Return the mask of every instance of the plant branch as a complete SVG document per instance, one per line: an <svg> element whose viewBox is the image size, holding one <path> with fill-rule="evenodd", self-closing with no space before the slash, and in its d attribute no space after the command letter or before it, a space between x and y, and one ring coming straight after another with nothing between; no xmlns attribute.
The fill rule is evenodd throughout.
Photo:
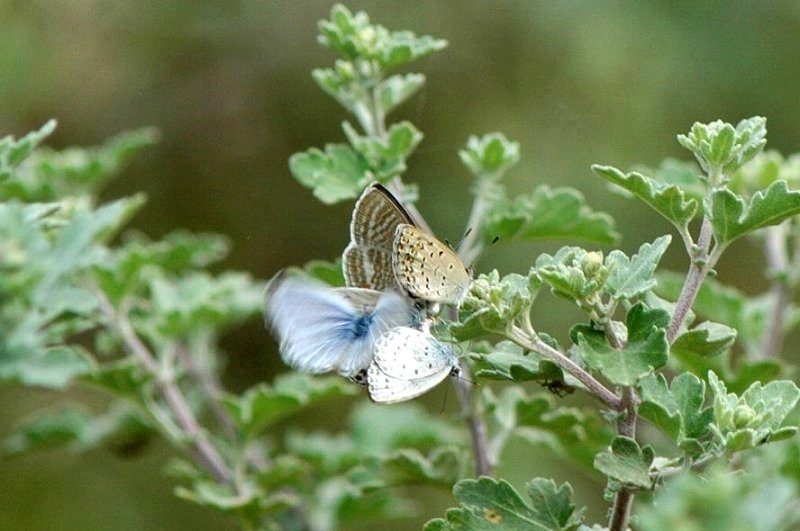
<svg viewBox="0 0 800 531"><path fill-rule="evenodd" d="M793 296L793 285L788 277L790 269L786 238L787 238L787 222L766 229L766 238L764 251L771 278L771 293L773 304L770 314L767 320L768 328L762 340L761 349L753 354L758 359L770 359L779 355L783 345L786 315Z"/></svg>
<svg viewBox="0 0 800 531"><path fill-rule="evenodd" d="M207 437L191 410L187 401L174 380L164 376L156 359L136 333L125 312L117 309L100 289L96 289L96 294L98 298L101 310L120 335L125 345L132 354L153 377L157 385L160 389L170 410L175 416L177 423L184 432L194 454L196 461L210 473L218 483L228 483L232 478L232 473L219 452Z"/></svg>
<svg viewBox="0 0 800 531"><path fill-rule="evenodd" d="M622 400L593 376L560 352L544 342L532 331L525 330L513 325L507 332L507 337L524 348L535 352L557 365L563 370L571 375L583 384L591 394L615 411L624 411L624 406Z"/></svg>
<svg viewBox="0 0 800 531"><path fill-rule="evenodd" d="M477 177L475 197L467 224L468 233L461 244L458 253L463 262L469 266L473 263L483 250L482 238L483 234L481 230L488 210L490 205L489 196L493 186L493 181L491 177L487 176Z"/></svg>
<svg viewBox="0 0 800 531"><path fill-rule="evenodd" d="M611 515L609 521L609 529L612 531L624 531L628 529L631 511L635 497L634 492L627 488L623 487L615 494ZM622 402L624 409L624 416L618 421L617 430L618 435L630 438L635 440L637 416L635 410L638 398L633 387L626 386L622 388Z"/></svg>
<svg viewBox="0 0 800 531"><path fill-rule="evenodd" d="M219 384L211 373L199 365L196 358L189 352L185 345L179 343L174 347L178 358L187 371L189 375L200 385L208 399L207 402L212 413L226 433L232 439L237 439L238 436L233 418L230 415L220 404L221 390Z"/></svg>
<svg viewBox="0 0 800 531"><path fill-rule="evenodd" d="M497 456L490 449L486 427L482 415L473 398L472 388L474 384L470 378L469 365L462 359L460 365L461 377L457 378L455 385L456 392L461 408L462 413L465 417L469 429L474 458L475 470L477 475L493 475Z"/></svg>
<svg viewBox="0 0 800 531"><path fill-rule="evenodd" d="M709 253L713 228L710 220L706 215L702 222L701 229L694 255L691 259L689 270L674 310L670 324L667 331L667 340L671 345L676 338L685 319L695 300L705 278L719 255L715 250L712 257Z"/></svg>

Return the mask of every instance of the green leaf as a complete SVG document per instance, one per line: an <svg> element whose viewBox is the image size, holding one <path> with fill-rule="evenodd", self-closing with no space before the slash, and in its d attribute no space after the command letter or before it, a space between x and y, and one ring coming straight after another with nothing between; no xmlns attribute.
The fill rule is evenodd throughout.
<svg viewBox="0 0 800 531"><path fill-rule="evenodd" d="M471 357L476 363L476 369L475 373L476 377L498 380L508 380L516 382L533 381L546 385L557 382L564 382L565 377L562 370L552 362L543 359L536 354L526 351L517 345L509 341L501 341L495 345L483 348L477 345L473 347L474 352ZM477 353L479 349L486 352Z"/></svg>
<svg viewBox="0 0 800 531"><path fill-rule="evenodd" d="M94 370L94 362L85 350L78 346L61 345L39 350L23 349L13 349L3 350L0 344L0 382L15 382L28 386L34 386L57 389L62 389L66 387L77 377L82 376Z"/></svg>
<svg viewBox="0 0 800 531"><path fill-rule="evenodd" d="M626 174L615 168L610 166L593 165L592 169L595 173L626 190L644 202L672 223L682 233L687 233L689 223L694 217L698 208L698 200L687 196L686 192L679 186L660 182L637 172L631 172Z"/></svg>
<svg viewBox="0 0 800 531"><path fill-rule="evenodd" d="M409 31L391 32L379 25L371 23L366 13L360 12L353 14L341 4L335 4L331 11L330 20L319 21L319 42L348 60L376 61L384 69L404 64L444 48L448 42L427 36L418 37Z"/></svg>
<svg viewBox="0 0 800 531"><path fill-rule="evenodd" d="M324 203L331 204L347 199L357 198L361 192L372 180L366 160L350 147L342 144L330 144L325 146L324 152L316 148L292 155L289 160L289 168L293 175L302 185L312 189L315 196Z"/></svg>
<svg viewBox="0 0 800 531"><path fill-rule="evenodd" d="M543 253L538 256L534 267L530 273L531 277L539 278L541 282L549 284L554 294L581 305L591 305L589 301L598 299L596 294L602 290L612 271L604 262L603 254L599 252L589 252L577 247L563 247L553 256Z"/></svg>
<svg viewBox="0 0 800 531"><path fill-rule="evenodd" d="M47 122L38 130L29 133L17 141L11 135L0 139L0 182L11 176L12 170L31 154L36 147L56 129L57 121L52 119Z"/></svg>
<svg viewBox="0 0 800 531"><path fill-rule="evenodd" d="M656 285L656 281L653 277L654 272L660 260L672 240L670 235L658 237L652 244L646 243L640 246L638 254L634 255L629 259L625 254L615 249L609 253L604 263L611 271L605 285L605 289L613 298L630 300L650 290Z"/></svg>
<svg viewBox="0 0 800 531"><path fill-rule="evenodd" d="M761 151L766 143L766 118L756 116L739 122L735 128L730 124L718 120L708 124L694 123L688 135L678 135L678 141L684 147L693 152L698 161L707 173L716 173L731 174Z"/></svg>
<svg viewBox="0 0 800 531"><path fill-rule="evenodd" d="M639 414L660 428L680 446L685 439L697 439L706 435L713 420L713 409L703 407L705 396L705 386L702 380L690 373L683 373L672 380L671 387L668 387L664 375L649 375L640 381L641 402L637 409Z"/></svg>
<svg viewBox="0 0 800 531"><path fill-rule="evenodd" d="M671 346L671 353L683 356L700 356L707 357L716 356L728 351L734 344L736 337L736 330L721 324L706 321L680 335Z"/></svg>
<svg viewBox="0 0 800 531"><path fill-rule="evenodd" d="M579 347L581 354L589 367L598 371L614 384L630 386L634 385L643 377L666 364L668 348L665 329L669 322L669 316L664 310L648 310L641 302L630 308L627 317L628 341L622 349L615 349L607 342L604 333L586 325L576 325L570 332L572 339Z"/></svg>
<svg viewBox="0 0 800 531"><path fill-rule="evenodd" d="M596 455L594 464L597 469L610 478L626 486L648 489L652 488L652 480L649 473L654 457L654 449L649 445L642 447L632 438L618 436L613 439L610 450Z"/></svg>
<svg viewBox="0 0 800 531"><path fill-rule="evenodd" d="M800 525L800 511L795 502L798 498L798 490L796 482L782 474L775 466L766 466L765 459L761 458L749 466L745 465L734 473L727 464L715 463L701 474L694 473L680 474L666 482L655 491L652 503L642 504L636 511L636 529L644 531L659 531L666 529L709 530L724 530L737 531L795 529Z"/></svg>
<svg viewBox="0 0 800 531"><path fill-rule="evenodd" d="M91 423L91 417L84 412L73 409L64 409L56 413L43 415L17 428L15 432L4 440L2 446L2 453L9 456L17 455L47 448L63 446L81 440Z"/></svg>
<svg viewBox="0 0 800 531"><path fill-rule="evenodd" d="M776 225L800 212L800 191L790 191L786 182L781 180L773 183L765 190L755 193L746 205L744 198L726 189L717 190L712 194L711 203L711 219L717 244L726 245L744 234L767 226Z"/></svg>
<svg viewBox="0 0 800 531"><path fill-rule="evenodd" d="M462 341L475 338L488 333L503 331L513 320L529 311L536 292L539 288L539 281L534 277L529 278L516 274L508 274L501 279L497 270L485 274L481 274L472 283L469 291L459 310L459 322L452 324L450 329L454 337Z"/></svg>
<svg viewBox="0 0 800 531"><path fill-rule="evenodd" d="M502 242L524 241L533 239L570 238L599 243L614 243L619 237L612 218L607 214L595 211L586 204L583 195L576 190L569 188L553 188L543 185L538 187L530 194L517 196L513 201L501 195L494 200L487 215L483 231L488 241L497 237Z"/></svg>
<svg viewBox="0 0 800 531"><path fill-rule="evenodd" d="M263 300L264 285L253 281L247 273L225 272L215 278L203 271L188 273L174 280L156 276L148 281L151 297L151 305L148 312L138 317L135 324L146 323L156 327L161 334L178 338L194 331L203 330L210 326L220 329L231 326L260 313Z"/></svg>
<svg viewBox="0 0 800 531"><path fill-rule="evenodd" d="M445 519L435 519L425 525L425 531L451 531L518 530L522 529L541 530L567 530L576 529L582 521L585 508L577 510L572 500L572 487L566 483L558 486L551 480L537 478L526 484L526 490L531 502L524 500L509 483L501 479L497 480L487 477L459 481L453 489L454 497L461 503L462 507L448 510Z"/></svg>
<svg viewBox="0 0 800 531"><path fill-rule="evenodd" d="M380 82L375 89L384 112L388 114L392 110L404 102L420 89L425 84L425 76L421 74L410 73L393 75Z"/></svg>
<svg viewBox="0 0 800 531"><path fill-rule="evenodd" d="M443 486L449 489L459 478L463 465L464 450L454 448L440 448L435 450L428 456L423 455L420 451L413 449L404 449L398 450L382 459L378 459L381 477L385 486L411 485L424 484Z"/></svg>
<svg viewBox="0 0 800 531"><path fill-rule="evenodd" d="M191 489L183 487L176 487L175 494L180 498L205 507L212 508L226 513L240 515L244 514L259 515L274 512L292 507L299 502L289 493L278 493L266 498L258 489L246 484L239 483L236 488L229 485L223 485L208 481L198 481L193 484Z"/></svg>
<svg viewBox="0 0 800 531"><path fill-rule="evenodd" d="M778 432L787 416L794 408L800 398L800 390L792 381L774 381L764 385L759 382L753 383L740 397L733 393L728 393L725 384L710 370L708 376L710 386L714 394L715 434L728 449L735 451L754 447L769 441L773 433Z"/></svg>
<svg viewBox="0 0 800 531"><path fill-rule="evenodd" d="M221 402L233 417L240 432L249 438L253 438L270 425L291 415L304 407L327 398L356 394L357 388L337 377L315 378L297 373L292 373L277 377L271 386L263 383L247 391L240 397L226 397Z"/></svg>
<svg viewBox="0 0 800 531"><path fill-rule="evenodd" d="M351 430L352 438L362 455L371 454L381 454L404 448L416 448L420 450L429 450L441 445L465 444L465 435L461 425L454 426L452 422L430 414L417 404L399 404L391 406L391 415L387 415L387 407L365 402L359 405L351 417Z"/></svg>
<svg viewBox="0 0 800 531"><path fill-rule="evenodd" d="M487 134L481 137L472 136L468 139L466 148L459 151L459 156L463 164L477 177L485 177L493 179L498 179L512 167L518 163L520 157L519 150L519 143L510 141L502 133L496 132Z"/></svg>
<svg viewBox="0 0 800 531"><path fill-rule="evenodd" d="M365 160L371 175L381 182L386 182L392 178L407 171L406 160L413 152L424 136L410 122L404 121L399 123L392 124L387 131L385 138L366 135L359 135L355 128L346 121L343 125L344 132L355 151Z"/></svg>
<svg viewBox="0 0 800 531"><path fill-rule="evenodd" d="M334 262L330 262L322 260L312 260L303 265L302 269L307 274L314 278L321 280L327 284L337 287L344 287L345 283L342 266L341 257Z"/></svg>

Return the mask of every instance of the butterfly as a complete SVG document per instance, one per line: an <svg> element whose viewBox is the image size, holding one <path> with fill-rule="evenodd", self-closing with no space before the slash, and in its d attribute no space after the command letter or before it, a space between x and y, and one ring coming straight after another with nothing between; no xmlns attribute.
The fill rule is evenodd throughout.
<svg viewBox="0 0 800 531"><path fill-rule="evenodd" d="M392 265L397 282L412 296L431 302L450 304L458 307L466 296L472 281L472 276L454 250L445 244L414 225L401 224L396 227L393 242Z"/></svg>
<svg viewBox="0 0 800 531"><path fill-rule="evenodd" d="M350 242L343 252L342 263L346 286L366 288L380 291L398 287L392 264L393 243L397 226L401 224L414 225L414 221L397 199L381 184L375 183L365 190L355 204L350 225Z"/></svg>
<svg viewBox="0 0 800 531"><path fill-rule="evenodd" d="M471 275L458 256L450 247L418 227L410 215L396 198L381 184L375 183L364 191L354 207L350 228L351 240L343 254L343 270L347 285L378 290L399 287L415 298L434 303L441 302L458 306L465 296L471 282Z"/></svg>
<svg viewBox="0 0 800 531"><path fill-rule="evenodd" d="M265 294L264 313L266 326L272 329L279 341L283 361L298 371L314 374L335 371L358 382L363 379L365 371L372 361L376 340L397 326L413 326L418 320L408 299L392 291L381 292L358 288L334 288L312 279L293 277L281 271L270 283Z"/></svg>
<svg viewBox="0 0 800 531"><path fill-rule="evenodd" d="M388 331L376 341L373 359L367 371L368 391L371 399L376 403L389 404L409 400L423 394L437 385L449 375L458 376L459 372L458 360L451 346L437 340L428 331L406 326L398 326Z"/></svg>

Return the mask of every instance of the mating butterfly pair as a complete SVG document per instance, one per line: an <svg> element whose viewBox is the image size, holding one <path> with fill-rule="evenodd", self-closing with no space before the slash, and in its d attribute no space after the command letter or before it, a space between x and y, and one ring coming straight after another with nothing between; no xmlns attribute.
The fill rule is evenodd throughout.
<svg viewBox="0 0 800 531"><path fill-rule="evenodd" d="M348 288L331 288L321 283L293 278L281 273L270 283L265 303L265 317L278 336L283 360L297 370L315 374L334 370L356 381L366 380L371 400L381 403L392 403L411 399L434 387L449 374L458 372L457 359L451 347L438 341L430 334L428 317L415 300L458 305L469 287L472 278L453 250L418 227L396 198L380 184L374 184L364 192L355 205L350 230L351 241L343 253L343 269Z"/></svg>

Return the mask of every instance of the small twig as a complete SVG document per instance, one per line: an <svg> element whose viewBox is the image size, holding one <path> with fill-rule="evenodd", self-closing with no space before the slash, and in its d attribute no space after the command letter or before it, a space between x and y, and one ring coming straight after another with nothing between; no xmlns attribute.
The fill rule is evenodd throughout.
<svg viewBox="0 0 800 531"><path fill-rule="evenodd" d="M591 394L615 411L623 411L624 407L621 399L590 374L560 352L541 340L535 333L524 330L516 326L512 326L507 333L508 338L524 348L535 352L556 364L563 370L573 376L585 386Z"/></svg>
<svg viewBox="0 0 800 531"><path fill-rule="evenodd" d="M481 239L484 235L481 229L489 207L491 204L488 197L493 185L492 179L487 176L477 179L474 201L467 224L468 233L461 244L458 253L462 261L469 266L473 263L483 250L483 245Z"/></svg>
<svg viewBox="0 0 800 531"><path fill-rule="evenodd" d="M688 273L673 313L672 319L667 331L667 340L671 345L676 338L685 319L695 300L705 278L716 260L709 253L713 229L710 219L706 216L703 220L695 252L696 256L692 256ZM719 252L713 255L718 257Z"/></svg>
<svg viewBox="0 0 800 531"><path fill-rule="evenodd" d="M220 400L222 393L219 384L211 373L200 366L195 358L182 343L175 344L175 351L179 360L185 367L190 377L194 379L204 390L210 410L226 433L232 439L238 438L235 423L231 416L220 404Z"/></svg>
<svg viewBox="0 0 800 531"><path fill-rule="evenodd" d="M125 312L118 311L102 291L97 288L96 292L101 310L107 318L117 329L124 343L134 356L152 376L160 389L169 408L175 416L178 424L187 435L186 439L193 448L193 452L196 459L214 478L219 483L228 483L232 477L232 473L220 454L205 434L191 410L184 396L174 380L164 378L155 357L137 335Z"/></svg>
<svg viewBox="0 0 800 531"><path fill-rule="evenodd" d="M609 529L613 531L624 531L628 529L631 511L635 497L634 492L627 488L622 487L615 496L611 514L609 521ZM633 387L626 386L622 388L622 401L625 412L625 416L618 421L617 430L618 435L634 439L636 434L636 425L637 417L635 408L638 401L635 391Z"/></svg>
<svg viewBox="0 0 800 531"><path fill-rule="evenodd" d="M469 429L474 458L475 470L477 475L493 476L496 456L491 452L485 424L473 401L472 390L473 383L470 378L469 365L461 359L460 368L462 377L458 378L455 384L456 393Z"/></svg>
<svg viewBox="0 0 800 531"><path fill-rule="evenodd" d="M787 223L767 228L764 252L771 277L771 291L773 302L769 318L767 319L768 327L763 338L760 351L752 353L756 359L769 359L778 356L782 348L784 337L784 329L787 311L793 297L793 287L787 276L789 272L789 260L786 242L787 230Z"/></svg>

